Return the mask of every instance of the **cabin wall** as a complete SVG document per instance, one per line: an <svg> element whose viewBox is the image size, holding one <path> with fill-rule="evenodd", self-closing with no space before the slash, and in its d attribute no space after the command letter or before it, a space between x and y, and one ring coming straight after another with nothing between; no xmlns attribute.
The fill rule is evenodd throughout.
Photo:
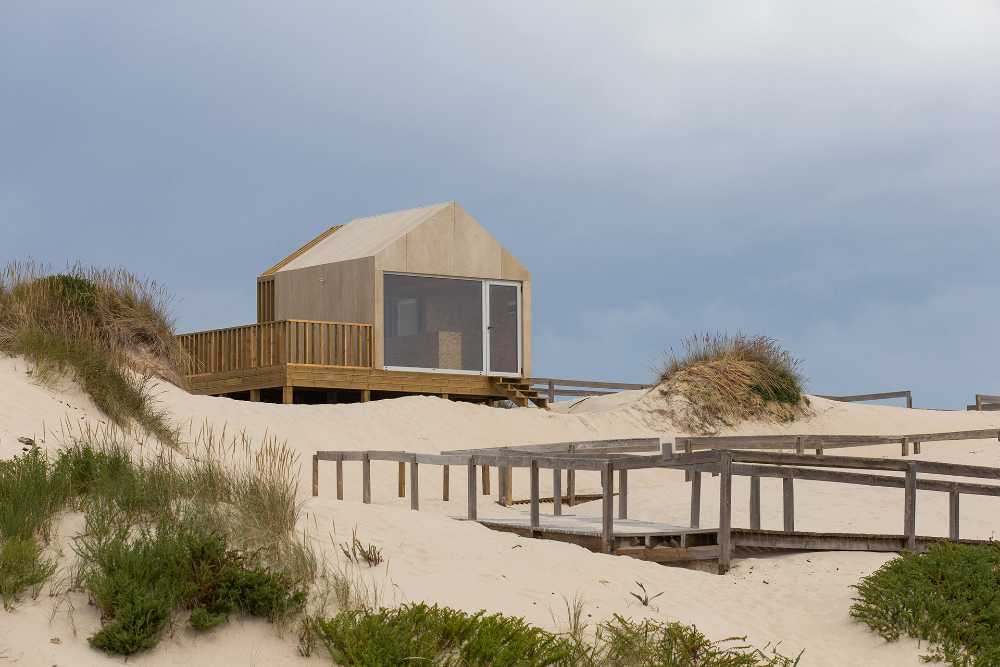
<svg viewBox="0 0 1000 667"><path fill-rule="evenodd" d="M370 257L294 270L279 271L275 275L275 320L296 319L348 322L370 324L374 322L375 285L374 274L374 258Z"/></svg>

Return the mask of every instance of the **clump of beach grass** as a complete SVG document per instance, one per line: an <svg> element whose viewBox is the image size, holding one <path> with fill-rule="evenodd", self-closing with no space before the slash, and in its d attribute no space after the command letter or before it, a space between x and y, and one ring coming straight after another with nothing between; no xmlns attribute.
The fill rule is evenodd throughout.
<svg viewBox="0 0 1000 667"><path fill-rule="evenodd" d="M676 423L692 433L714 433L723 427L735 425L748 420L791 421L807 412L808 402L803 393L804 379L800 370L800 362L782 348L776 340L763 336L718 333L696 335L684 340L680 353L672 350L659 376L659 392L668 399L668 414Z"/></svg>
<svg viewBox="0 0 1000 667"><path fill-rule="evenodd" d="M70 374L106 416L116 425L123 426L133 422L165 442L174 442L176 434L165 412L157 406L151 391L151 379L157 375L179 383L183 354L174 337L174 326L168 307L169 299L161 288L151 281L144 281L124 270L104 270L75 266L62 273L50 273L34 262L13 262L0 269L0 352L24 356L33 366L36 377L45 382Z"/></svg>

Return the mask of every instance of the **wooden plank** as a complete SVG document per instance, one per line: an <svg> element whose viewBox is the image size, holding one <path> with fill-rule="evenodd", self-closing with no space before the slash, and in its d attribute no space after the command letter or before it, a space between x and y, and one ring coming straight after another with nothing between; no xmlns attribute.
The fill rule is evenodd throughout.
<svg viewBox="0 0 1000 667"><path fill-rule="evenodd" d="M658 563L683 562L702 560L718 560L720 553L719 545L706 545L704 546L693 546L677 548L669 547L650 547L638 546L620 547L615 550L615 554Z"/></svg>
<svg viewBox="0 0 1000 667"><path fill-rule="evenodd" d="M907 466L907 462L890 459L880 459L861 457L833 456L828 455L822 456L787 454L783 453L742 450L733 451L733 460L738 462L751 463L766 463L784 465L793 465L853 469L863 469L905 471Z"/></svg>
<svg viewBox="0 0 1000 667"><path fill-rule="evenodd" d="M294 391L292 386L286 385L282 387L282 404L289 405L294 403Z"/></svg>
<svg viewBox="0 0 1000 667"><path fill-rule="evenodd" d="M442 469L442 500L448 503L450 494L449 465L445 464Z"/></svg>
<svg viewBox="0 0 1000 667"><path fill-rule="evenodd" d="M614 465L612 461L608 461L603 464L602 475L602 518L601 545L603 553L611 553L614 545L613 528L614 524L613 505L613 479Z"/></svg>
<svg viewBox="0 0 1000 667"><path fill-rule="evenodd" d="M732 453L728 451L722 451L720 461L720 507L718 541L719 551L718 569L720 574L724 574L729 571L732 552L731 525L732 497L732 476L731 471Z"/></svg>
<svg viewBox="0 0 1000 667"><path fill-rule="evenodd" d="M910 390L904 390L900 391L896 391L866 394L841 396L821 395L817 395L818 397L841 402L860 402L898 398L906 398L909 402L907 407L912 407L912 395Z"/></svg>
<svg viewBox="0 0 1000 667"><path fill-rule="evenodd" d="M419 510L419 465L415 460L410 463L410 483L411 489L410 504L411 510L415 511Z"/></svg>
<svg viewBox="0 0 1000 667"><path fill-rule="evenodd" d="M628 470L624 468L619 470L619 505L618 518L624 520L628 518L628 480L627 476Z"/></svg>
<svg viewBox="0 0 1000 667"><path fill-rule="evenodd" d="M634 383L622 383L602 381L594 381L574 379L540 378L530 378L526 381L532 385L544 385L548 386L550 383L556 386L573 387L585 387L615 389L644 389L649 387L649 385L638 384Z"/></svg>
<svg viewBox="0 0 1000 667"><path fill-rule="evenodd" d="M783 495L783 530L786 532L794 532L794 478L784 478L782 487Z"/></svg>
<svg viewBox="0 0 1000 667"><path fill-rule="evenodd" d="M336 459L336 491L338 500L343 500L344 496L344 482L343 457Z"/></svg>
<svg viewBox="0 0 1000 667"><path fill-rule="evenodd" d="M959 522L960 510L960 494L958 490L953 490L949 492L949 538L954 541L959 540L960 527Z"/></svg>
<svg viewBox="0 0 1000 667"><path fill-rule="evenodd" d="M561 516L562 512L562 474L560 468L553 468L553 516Z"/></svg>
<svg viewBox="0 0 1000 667"><path fill-rule="evenodd" d="M700 528L700 523L701 491L702 474L700 470L691 471L691 481L690 528Z"/></svg>
<svg viewBox="0 0 1000 667"><path fill-rule="evenodd" d="M751 476L750 481L750 507L749 511L750 517L750 527L753 529L760 529L761 525L761 509L760 486L760 476Z"/></svg>
<svg viewBox="0 0 1000 667"><path fill-rule="evenodd" d="M409 454L409 456L414 457L417 463L421 464L438 465L464 465L468 459L468 456L429 454Z"/></svg>
<svg viewBox="0 0 1000 667"><path fill-rule="evenodd" d="M319 494L319 457L315 453L312 457L312 496L316 498Z"/></svg>
<svg viewBox="0 0 1000 667"><path fill-rule="evenodd" d="M539 528L539 469L537 463L533 462L529 469L530 473L529 483L530 489L530 505L529 510L530 522L530 526L533 532Z"/></svg>
<svg viewBox="0 0 1000 667"><path fill-rule="evenodd" d="M471 456L467 465L467 518L474 521L477 517L476 473L476 465Z"/></svg>
<svg viewBox="0 0 1000 667"><path fill-rule="evenodd" d="M916 503L917 481L917 470L915 465L911 465L906 472L904 504L904 535L906 539L907 550L914 550L916 546Z"/></svg>
<svg viewBox="0 0 1000 667"><path fill-rule="evenodd" d="M364 452L362 458L362 502L365 504L371 504L371 464L366 452Z"/></svg>

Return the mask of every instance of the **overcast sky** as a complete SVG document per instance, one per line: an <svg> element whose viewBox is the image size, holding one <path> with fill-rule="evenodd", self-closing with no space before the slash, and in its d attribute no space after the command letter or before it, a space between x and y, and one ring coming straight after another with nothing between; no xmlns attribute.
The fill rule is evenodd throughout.
<svg viewBox="0 0 1000 667"><path fill-rule="evenodd" d="M959 407L977 392L1000 394L1000 2L747 2L554 3L280 2L65 3L0 1L0 259L32 257L59 268L70 262L125 266L170 288L181 331L254 321L255 276L320 230L354 217L455 199L474 215L534 272L534 374L646 382L665 352L691 332L723 330L770 334L800 358L814 393L848 393L913 388L917 406Z"/></svg>

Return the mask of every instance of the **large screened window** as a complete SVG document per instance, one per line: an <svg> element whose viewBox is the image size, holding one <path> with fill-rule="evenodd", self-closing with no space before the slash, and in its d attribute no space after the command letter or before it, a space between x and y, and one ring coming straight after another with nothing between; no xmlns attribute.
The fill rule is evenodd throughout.
<svg viewBox="0 0 1000 667"><path fill-rule="evenodd" d="M384 362L386 367L405 367L423 369L440 369L482 372L484 359L483 336L483 286L481 281L395 274L385 273L384 279Z"/></svg>

